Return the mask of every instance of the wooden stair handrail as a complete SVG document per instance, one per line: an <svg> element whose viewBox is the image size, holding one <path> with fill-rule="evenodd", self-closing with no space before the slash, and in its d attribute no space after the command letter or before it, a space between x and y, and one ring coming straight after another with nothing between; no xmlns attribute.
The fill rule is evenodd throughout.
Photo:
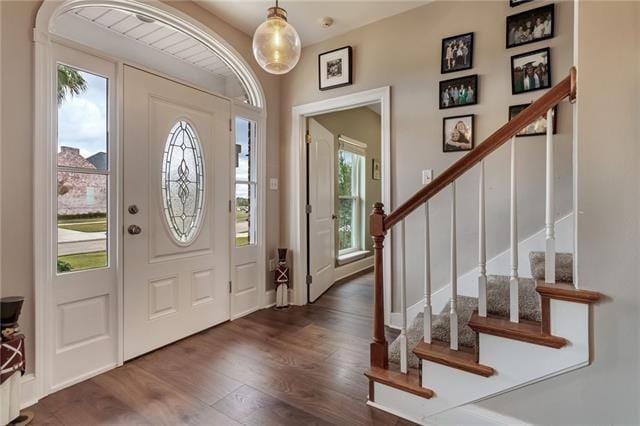
<svg viewBox="0 0 640 426"><path fill-rule="evenodd" d="M572 67L568 76L553 87L519 114L487 138L474 149L456 162L430 183L418 191L389 215L385 214L383 203L376 203L370 218L370 234L374 241L374 290L373 313L373 334L370 346L370 361L371 367L388 369L388 344L385 336L384 313L383 256L384 241L387 231L404 218L449 185L475 165L480 162L524 128L536 120L567 97L573 103L576 97L576 68Z"/></svg>
<svg viewBox="0 0 640 426"><path fill-rule="evenodd" d="M384 231L389 230L397 223L449 185L458 178L501 146L522 129L532 123L565 98L569 97L572 102L575 97L576 87L576 69L572 67L569 75L553 87L519 114L488 137L473 150L460 159L438 176L430 183L418 191L396 209L384 218Z"/></svg>

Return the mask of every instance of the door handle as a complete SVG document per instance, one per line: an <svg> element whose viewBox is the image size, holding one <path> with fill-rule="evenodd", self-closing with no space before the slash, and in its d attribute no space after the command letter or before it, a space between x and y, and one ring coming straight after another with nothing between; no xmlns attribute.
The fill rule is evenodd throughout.
<svg viewBox="0 0 640 426"><path fill-rule="evenodd" d="M334 220L338 219L337 218L337 217L334 213L332 216L333 221Z"/></svg>
<svg viewBox="0 0 640 426"><path fill-rule="evenodd" d="M142 232L142 228L137 225L133 224L135 225L130 225L127 230L128 230L128 233L132 235L137 235L141 233Z"/></svg>

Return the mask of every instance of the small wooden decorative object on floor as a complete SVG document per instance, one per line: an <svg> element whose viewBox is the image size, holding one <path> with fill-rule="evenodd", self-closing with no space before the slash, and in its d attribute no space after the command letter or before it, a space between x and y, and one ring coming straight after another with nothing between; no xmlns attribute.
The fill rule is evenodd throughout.
<svg viewBox="0 0 640 426"><path fill-rule="evenodd" d="M288 296L289 274L289 269L287 265L287 248L278 248L278 265L275 272L276 294L276 309L285 309L289 307Z"/></svg>

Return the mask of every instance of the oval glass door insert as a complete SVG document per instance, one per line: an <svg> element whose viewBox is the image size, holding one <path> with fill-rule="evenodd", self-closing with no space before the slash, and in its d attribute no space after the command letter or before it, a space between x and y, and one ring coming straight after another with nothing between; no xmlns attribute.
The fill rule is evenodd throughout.
<svg viewBox="0 0 640 426"><path fill-rule="evenodd" d="M161 184L164 216L173 239L180 245L190 244L198 233L202 218L205 192L204 163L202 149L193 127L186 121L180 120L172 128L167 138L163 156Z"/></svg>

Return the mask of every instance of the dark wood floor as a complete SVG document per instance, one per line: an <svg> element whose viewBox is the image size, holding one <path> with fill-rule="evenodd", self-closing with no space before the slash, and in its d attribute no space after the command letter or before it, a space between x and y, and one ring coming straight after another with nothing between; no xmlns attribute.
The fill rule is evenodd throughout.
<svg viewBox="0 0 640 426"><path fill-rule="evenodd" d="M403 425L411 423L365 405L368 386L363 372L368 365L368 347L371 331L372 274L368 274L344 283L337 284L314 304L282 311L263 310L238 320L220 325L136 359L118 368L44 398L32 408L36 415L35 424L77 425L116 424L289 425L323 425L328 424L351 425Z"/></svg>

